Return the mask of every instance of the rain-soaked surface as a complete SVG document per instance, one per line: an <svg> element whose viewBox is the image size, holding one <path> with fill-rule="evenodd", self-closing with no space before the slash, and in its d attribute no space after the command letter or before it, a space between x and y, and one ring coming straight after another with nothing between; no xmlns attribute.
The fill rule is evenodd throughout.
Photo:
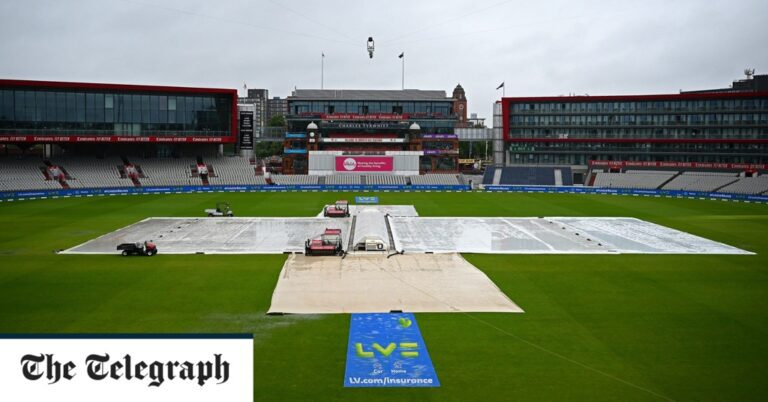
<svg viewBox="0 0 768 402"><path fill-rule="evenodd" d="M202 253L261 254L292 252L303 252L305 241L320 234L327 228L341 229L344 248L348 247L350 235L356 242L367 236L381 238L388 246L390 234L394 241L395 249L409 253L452 253L456 252L502 254L588 254L633 253L678 254L752 254L746 251L687 233L634 218L570 217L532 217L528 218L476 217L419 217L412 205L352 205L351 214L358 217L354 232L350 234L352 218L327 218L319 217L291 218L238 217L234 218L149 218L69 249L63 252L94 254L117 253L116 246L121 243L151 240L157 244L159 253L178 254ZM388 213L390 226L385 225Z"/></svg>
<svg viewBox="0 0 768 402"><path fill-rule="evenodd" d="M391 217L396 249L408 252L461 252L503 254L568 254L623 253L692 254L752 254L743 250L673 229L634 218L601 218L597 217L569 218L542 217L537 218L459 218Z"/></svg>

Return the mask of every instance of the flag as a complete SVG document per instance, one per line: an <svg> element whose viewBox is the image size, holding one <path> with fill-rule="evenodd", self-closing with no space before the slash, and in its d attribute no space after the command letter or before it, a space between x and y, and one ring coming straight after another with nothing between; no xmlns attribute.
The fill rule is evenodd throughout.
<svg viewBox="0 0 768 402"><path fill-rule="evenodd" d="M505 87L505 83L503 82L495 89L497 90L502 88Z"/></svg>
<svg viewBox="0 0 768 402"><path fill-rule="evenodd" d="M397 57L399 58L403 58L404 56L404 52L403 52Z"/></svg>
<svg viewBox="0 0 768 402"><path fill-rule="evenodd" d="M243 86L244 90L247 90L247 86L245 82L244 82Z"/></svg>
<svg viewBox="0 0 768 402"><path fill-rule="evenodd" d="M321 53L321 54L323 58L325 57L324 52Z"/></svg>

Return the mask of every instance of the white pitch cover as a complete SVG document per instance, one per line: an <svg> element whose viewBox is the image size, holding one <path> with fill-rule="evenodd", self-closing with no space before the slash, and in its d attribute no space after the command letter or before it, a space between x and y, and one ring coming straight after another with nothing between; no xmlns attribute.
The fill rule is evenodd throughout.
<svg viewBox="0 0 768 402"><path fill-rule="evenodd" d="M1 335L0 340L0 377L2 381L1 400L99 402L104 401L148 402L157 401L253 401L253 338L245 336L188 336L151 338L144 335L133 336L107 335L101 337L66 335L60 337L44 335L19 336Z"/></svg>

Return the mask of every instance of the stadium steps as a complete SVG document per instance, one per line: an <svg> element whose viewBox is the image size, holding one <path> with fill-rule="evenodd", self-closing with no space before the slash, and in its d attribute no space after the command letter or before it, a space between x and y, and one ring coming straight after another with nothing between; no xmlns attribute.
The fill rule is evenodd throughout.
<svg viewBox="0 0 768 402"><path fill-rule="evenodd" d="M496 185L500 184L501 180L502 174L503 169L499 168L494 168L495 170L493 174L493 180L492 184L495 185Z"/></svg>
<svg viewBox="0 0 768 402"><path fill-rule="evenodd" d="M563 185L562 174L562 170L560 169L555 169L554 172L555 185L557 186L561 186Z"/></svg>
<svg viewBox="0 0 768 402"><path fill-rule="evenodd" d="M683 174L683 172L682 171L678 171L678 172L667 180L665 181L659 186L655 189L661 189L666 185L679 176Z"/></svg>
<svg viewBox="0 0 768 402"><path fill-rule="evenodd" d="M711 191L712 192L717 192L721 190L721 189L739 181L739 178L734 178L736 179L722 186L716 188Z"/></svg>
<svg viewBox="0 0 768 402"><path fill-rule="evenodd" d="M318 180L318 184L321 185L325 185L325 176L319 176Z"/></svg>
<svg viewBox="0 0 768 402"><path fill-rule="evenodd" d="M366 185L367 183L367 177L365 175L361 175L360 180L360 184L362 185Z"/></svg>
<svg viewBox="0 0 768 402"><path fill-rule="evenodd" d="M52 180L52 178L49 171L48 172L47 166L40 166L39 169L43 175L45 180Z"/></svg>
<svg viewBox="0 0 768 402"><path fill-rule="evenodd" d="M587 186L592 187L593 187L597 176L596 172L594 172L590 171L588 174Z"/></svg>

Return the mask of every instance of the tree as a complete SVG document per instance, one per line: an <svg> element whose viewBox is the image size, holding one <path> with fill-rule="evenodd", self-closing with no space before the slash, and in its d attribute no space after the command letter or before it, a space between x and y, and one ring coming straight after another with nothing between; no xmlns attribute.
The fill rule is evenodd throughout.
<svg viewBox="0 0 768 402"><path fill-rule="evenodd" d="M269 127L285 127L286 123L285 119L283 115L274 115L269 119L268 124Z"/></svg>
<svg viewBox="0 0 768 402"><path fill-rule="evenodd" d="M283 142L267 141L257 141L254 145L254 154L258 157L262 158L269 157L276 155L281 155L283 151Z"/></svg>

